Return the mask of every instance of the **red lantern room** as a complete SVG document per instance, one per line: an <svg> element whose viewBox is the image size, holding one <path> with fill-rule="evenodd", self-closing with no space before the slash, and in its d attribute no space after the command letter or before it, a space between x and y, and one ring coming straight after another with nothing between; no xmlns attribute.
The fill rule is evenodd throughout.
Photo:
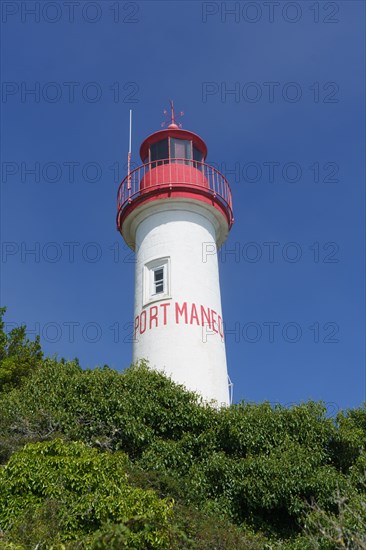
<svg viewBox="0 0 366 550"><path fill-rule="evenodd" d="M126 233L124 225L130 215L152 201L174 198L188 199L203 202L219 211L225 219L229 230L233 223L231 190L225 177L213 167L205 163L207 152L207 147L204 141L197 135L178 126L172 101L171 103L171 122L167 128L153 133L144 140L140 148L140 156L143 164L128 174L121 184L118 191L118 199L117 228L134 249L134 244Z"/></svg>

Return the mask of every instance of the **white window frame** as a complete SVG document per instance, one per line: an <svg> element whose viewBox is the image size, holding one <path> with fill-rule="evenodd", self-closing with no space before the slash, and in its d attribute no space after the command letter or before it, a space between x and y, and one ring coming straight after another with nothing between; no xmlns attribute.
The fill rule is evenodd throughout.
<svg viewBox="0 0 366 550"><path fill-rule="evenodd" d="M170 257L164 257L149 261L144 265L143 284L143 304L145 305L156 301L163 300L171 297L170 290ZM154 273L159 269L163 269L163 292L155 293L155 286Z"/></svg>

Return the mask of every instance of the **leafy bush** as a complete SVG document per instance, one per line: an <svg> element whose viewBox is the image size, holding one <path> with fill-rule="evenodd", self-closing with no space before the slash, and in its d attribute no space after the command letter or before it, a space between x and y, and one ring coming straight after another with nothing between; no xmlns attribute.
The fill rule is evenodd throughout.
<svg viewBox="0 0 366 550"><path fill-rule="evenodd" d="M186 432L197 434L202 433L210 424L216 412L208 407L199 406L195 395L186 391L161 374L150 370L144 364L127 369L122 375L106 366L102 369L82 371L78 364L73 362L61 363L47 358L43 364L25 384L21 392L14 393L0 405L0 411L10 418L8 422L13 425L13 430L25 437L34 434L43 439L60 429L71 439L82 440L105 449L115 450L123 449L132 457L137 457L151 444L155 437L177 440Z"/></svg>
<svg viewBox="0 0 366 550"><path fill-rule="evenodd" d="M26 338L26 326L14 328L7 334L4 330L4 324L3 317L7 308L0 308L0 393L10 390L15 387L19 387L23 379L29 375L40 363L43 357L41 349L39 336L37 336L35 342L33 342Z"/></svg>
<svg viewBox="0 0 366 550"><path fill-rule="evenodd" d="M159 499L152 490L145 490L133 487L129 484L125 468L128 459L125 454L119 453L99 452L80 442L67 443L58 439L45 443L29 444L21 451L15 453L0 473L0 525L2 530L10 530L14 535L16 541L26 545L42 533L39 526L43 518L51 519L60 540L81 538L102 528L107 524L118 524L126 528L122 532L128 548L166 548L169 522L172 515L172 501ZM29 526L32 518L35 526L25 533L21 526L26 522ZM44 539L31 542L44 543ZM46 543L51 534L46 533Z"/></svg>

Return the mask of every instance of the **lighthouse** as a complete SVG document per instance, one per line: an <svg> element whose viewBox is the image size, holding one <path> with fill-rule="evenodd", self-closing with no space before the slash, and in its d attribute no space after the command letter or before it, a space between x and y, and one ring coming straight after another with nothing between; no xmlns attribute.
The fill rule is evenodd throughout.
<svg viewBox="0 0 366 550"><path fill-rule="evenodd" d="M117 201L117 228L127 244L136 253L135 279L133 361L148 360L150 368L162 371L174 381L199 394L208 402L214 401L218 406L230 404L230 382L227 369L217 252L227 237L233 223L231 190L226 179L217 169L205 163L207 148L202 138L178 124L172 101L169 126L149 135L140 146L141 165L127 174L119 187Z"/></svg>

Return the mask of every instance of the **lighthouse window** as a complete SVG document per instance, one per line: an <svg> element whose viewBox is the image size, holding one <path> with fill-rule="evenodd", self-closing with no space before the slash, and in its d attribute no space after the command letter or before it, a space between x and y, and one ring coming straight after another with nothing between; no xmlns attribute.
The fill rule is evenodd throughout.
<svg viewBox="0 0 366 550"><path fill-rule="evenodd" d="M171 158L180 159L191 159L192 157L191 149L192 145L192 142L188 140L183 140L171 138L170 149L170 154Z"/></svg>
<svg viewBox="0 0 366 550"><path fill-rule="evenodd" d="M164 267L161 267L154 270L154 294L164 293Z"/></svg>
<svg viewBox="0 0 366 550"><path fill-rule="evenodd" d="M166 162L168 162L169 152L168 143L168 139L165 139L151 145L150 148L150 158L151 162L162 160L166 160ZM158 165L162 164L162 162L157 162L157 166Z"/></svg>
<svg viewBox="0 0 366 550"><path fill-rule="evenodd" d="M157 300L166 299L170 299L170 258L168 257L155 259L145 264L144 268L143 283L143 303L147 304Z"/></svg>

